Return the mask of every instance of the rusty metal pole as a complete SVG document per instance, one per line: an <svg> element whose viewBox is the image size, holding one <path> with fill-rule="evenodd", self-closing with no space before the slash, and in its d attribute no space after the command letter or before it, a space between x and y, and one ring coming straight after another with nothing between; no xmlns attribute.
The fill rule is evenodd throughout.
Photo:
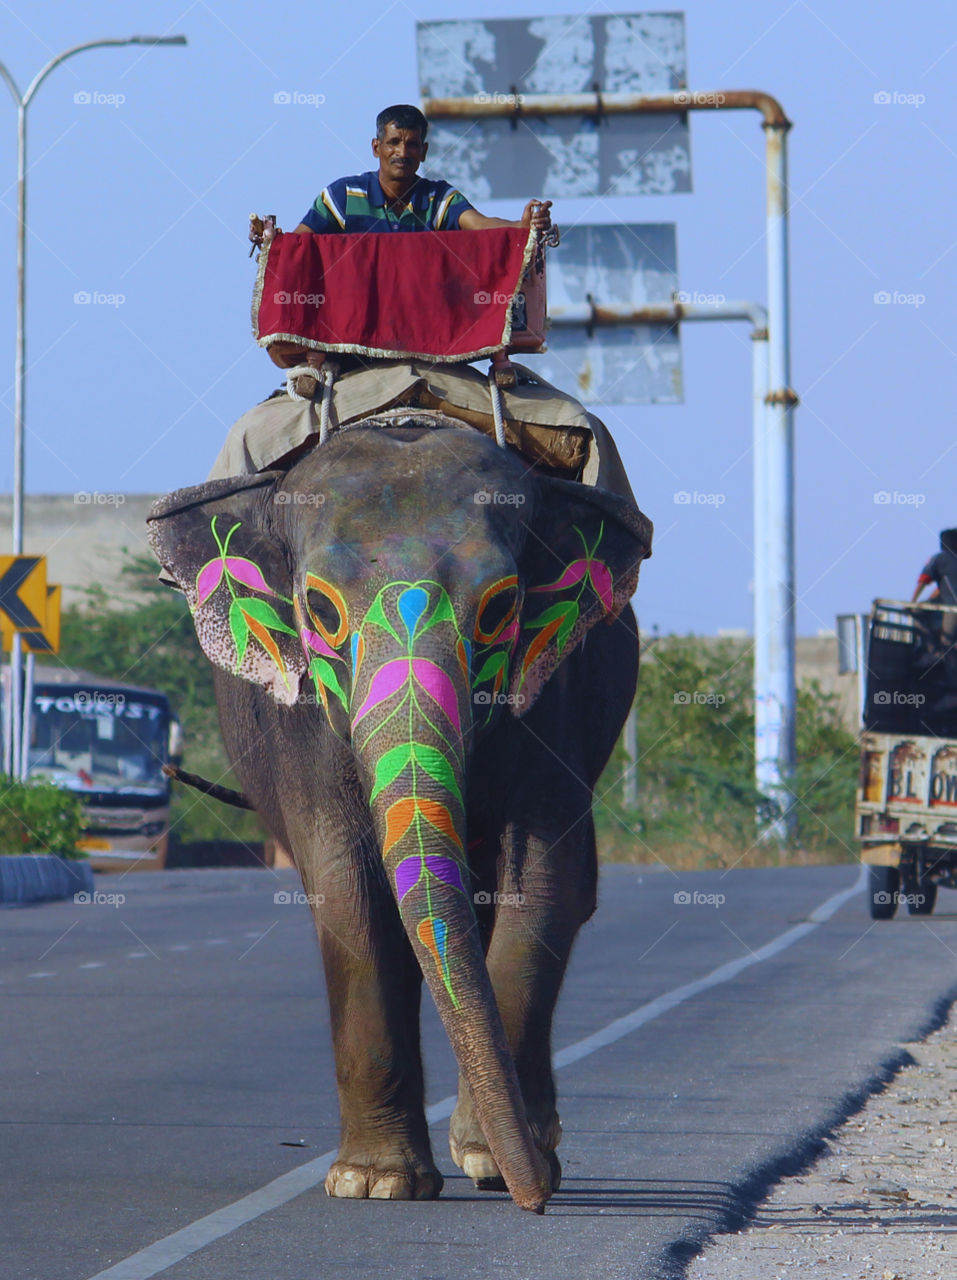
<svg viewBox="0 0 957 1280"><path fill-rule="evenodd" d="M767 353L770 383L765 394L767 411L756 439L755 476L755 774L757 789L776 803L780 816L761 835L785 839L793 834L795 814L791 787L796 755L795 615L793 412L797 399L790 386L789 325L788 218L786 139L791 124L775 97L756 89L701 92L684 91L655 95L589 93L568 95L489 95L493 100L479 102L469 98L425 99L422 108L429 119L528 118L672 113L693 110L756 110L761 113L766 142L766 216L768 295Z"/></svg>

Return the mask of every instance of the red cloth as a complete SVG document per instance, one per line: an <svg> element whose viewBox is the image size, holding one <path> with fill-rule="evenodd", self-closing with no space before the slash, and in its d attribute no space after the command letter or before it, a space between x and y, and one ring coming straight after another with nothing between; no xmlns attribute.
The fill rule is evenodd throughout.
<svg viewBox="0 0 957 1280"><path fill-rule="evenodd" d="M276 341L298 341L309 348L385 356L417 355L442 360L479 358L505 346L510 336L511 302L520 288L534 233L527 228L499 228L477 231L344 234L279 233L261 256L253 303L253 334L262 347Z"/></svg>

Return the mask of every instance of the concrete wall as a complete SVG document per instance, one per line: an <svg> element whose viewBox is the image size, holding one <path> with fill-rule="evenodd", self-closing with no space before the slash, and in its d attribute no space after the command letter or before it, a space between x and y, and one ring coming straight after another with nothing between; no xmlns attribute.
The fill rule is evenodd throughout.
<svg viewBox="0 0 957 1280"><path fill-rule="evenodd" d="M817 682L824 692L837 695L839 712L843 723L852 733L857 733L860 726L860 716L858 690L858 676L854 674L839 675L837 669L838 648L836 635L809 637L798 637L796 644L796 674L799 685L813 680Z"/></svg>
<svg viewBox="0 0 957 1280"><path fill-rule="evenodd" d="M146 539L146 516L157 495L76 493L48 495L27 494L24 513L24 554L48 556L47 577L49 582L62 584L64 606L84 602L83 588L98 582L109 591L120 585L118 575L127 553L151 555ZM9 555L11 544L12 499L8 494L0 496L0 550Z"/></svg>

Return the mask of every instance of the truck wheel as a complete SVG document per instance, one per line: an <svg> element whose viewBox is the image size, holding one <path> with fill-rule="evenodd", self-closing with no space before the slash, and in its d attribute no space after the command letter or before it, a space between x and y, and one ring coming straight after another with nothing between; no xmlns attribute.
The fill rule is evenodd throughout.
<svg viewBox="0 0 957 1280"><path fill-rule="evenodd" d="M908 897L907 901L909 914L920 916L932 914L936 903L937 893L937 883L925 877L917 880L913 891Z"/></svg>
<svg viewBox="0 0 957 1280"><path fill-rule="evenodd" d="M896 867L870 866L869 871L869 897L871 918L875 920L891 920L896 912L900 883L900 872Z"/></svg>

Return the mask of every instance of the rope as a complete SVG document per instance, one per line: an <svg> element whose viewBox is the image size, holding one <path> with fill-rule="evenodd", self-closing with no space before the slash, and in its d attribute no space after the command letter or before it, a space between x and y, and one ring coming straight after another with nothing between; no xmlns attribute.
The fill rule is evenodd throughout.
<svg viewBox="0 0 957 1280"><path fill-rule="evenodd" d="M495 380L493 368L488 375L488 381L490 392L495 429L495 437L497 445L502 448L506 447L504 420L501 391Z"/></svg>
<svg viewBox="0 0 957 1280"><path fill-rule="evenodd" d="M334 362L327 360L320 371L320 377L323 389L320 416L320 424L319 445L324 444L328 439L334 382L337 371L337 366Z"/></svg>

